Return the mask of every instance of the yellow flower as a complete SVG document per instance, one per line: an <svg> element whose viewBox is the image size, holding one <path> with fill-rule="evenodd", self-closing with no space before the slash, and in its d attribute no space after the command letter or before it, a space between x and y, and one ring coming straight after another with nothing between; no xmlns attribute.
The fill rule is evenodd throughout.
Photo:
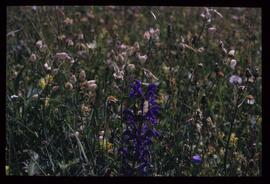
<svg viewBox="0 0 270 184"><path fill-rule="evenodd" d="M162 104L166 102L168 99L168 95L164 93L160 93L160 95L159 95L157 100L158 104Z"/></svg>
<svg viewBox="0 0 270 184"><path fill-rule="evenodd" d="M6 175L9 175L10 169L10 168L7 164L5 167L5 171Z"/></svg>
<svg viewBox="0 0 270 184"><path fill-rule="evenodd" d="M49 102L50 98L46 97L45 100L45 104L44 102L45 106L46 108L49 104Z"/></svg>
<svg viewBox="0 0 270 184"><path fill-rule="evenodd" d="M53 78L53 76L48 74L48 75L45 76L45 80L46 84L48 84L52 82Z"/></svg>
<svg viewBox="0 0 270 184"><path fill-rule="evenodd" d="M235 146L237 143L238 139L235 133L232 133L230 139L230 144Z"/></svg>
<svg viewBox="0 0 270 184"><path fill-rule="evenodd" d="M170 69L169 70L169 66L168 68L164 62L162 65L162 69L165 74L168 74Z"/></svg>
<svg viewBox="0 0 270 184"><path fill-rule="evenodd" d="M42 89L44 89L46 87L46 83L44 78L41 78L39 81L38 86Z"/></svg>
<svg viewBox="0 0 270 184"><path fill-rule="evenodd" d="M99 139L100 146L105 150L110 153L112 153L113 149L113 144L109 142L106 138L102 139Z"/></svg>
<svg viewBox="0 0 270 184"><path fill-rule="evenodd" d="M216 150L212 145L208 145L208 153L206 153L210 155L213 154Z"/></svg>
<svg viewBox="0 0 270 184"><path fill-rule="evenodd" d="M45 76L45 78L41 78L39 81L38 86L42 89L44 89L46 86L47 85L52 82L53 78L52 76L48 74L48 75Z"/></svg>
<svg viewBox="0 0 270 184"><path fill-rule="evenodd" d="M219 139L223 139L225 135L223 132L218 132L218 137Z"/></svg>

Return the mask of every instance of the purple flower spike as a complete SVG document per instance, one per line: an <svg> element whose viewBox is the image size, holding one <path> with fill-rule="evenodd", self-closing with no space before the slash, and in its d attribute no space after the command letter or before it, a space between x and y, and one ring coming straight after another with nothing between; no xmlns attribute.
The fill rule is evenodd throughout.
<svg viewBox="0 0 270 184"><path fill-rule="evenodd" d="M131 83L131 88L132 88L130 93L129 96L130 97L134 98L135 97L139 97L143 96L142 89L142 85L141 81L137 80L135 80L135 81L132 85Z"/></svg>
<svg viewBox="0 0 270 184"><path fill-rule="evenodd" d="M150 163L150 145L153 143L152 140L153 137L157 137L161 134L155 129L158 121L156 115L158 115L160 107L156 101L156 96L157 86L154 84L149 84L149 85L145 93L143 93L142 82L136 79L131 85L131 90L129 96L136 104L139 109L134 108L132 109L125 109L123 112L123 118L126 123L126 128L122 135L122 139L123 147L119 149L120 156L122 157L122 174L127 175L140 175L147 176L148 174ZM131 167L128 163L135 160L136 164ZM138 167L133 167L136 165Z"/></svg>

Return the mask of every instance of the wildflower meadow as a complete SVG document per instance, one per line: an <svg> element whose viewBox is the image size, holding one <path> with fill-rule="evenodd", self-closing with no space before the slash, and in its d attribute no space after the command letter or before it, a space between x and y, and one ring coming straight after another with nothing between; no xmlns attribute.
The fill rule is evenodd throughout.
<svg viewBox="0 0 270 184"><path fill-rule="evenodd" d="M6 126L5 167L6 175L34 176L262 176L262 115L261 38L261 8L214 7L127 6L7 6L6 55Z"/></svg>

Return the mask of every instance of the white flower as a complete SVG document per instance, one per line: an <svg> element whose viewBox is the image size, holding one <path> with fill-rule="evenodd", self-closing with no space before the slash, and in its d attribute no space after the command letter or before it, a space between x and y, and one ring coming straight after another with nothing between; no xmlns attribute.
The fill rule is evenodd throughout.
<svg viewBox="0 0 270 184"><path fill-rule="evenodd" d="M208 28L208 32L215 32L216 30L216 29L213 25L213 27Z"/></svg>
<svg viewBox="0 0 270 184"><path fill-rule="evenodd" d="M72 25L73 23L73 19L72 19L68 17L64 20L64 23L67 25Z"/></svg>
<svg viewBox="0 0 270 184"><path fill-rule="evenodd" d="M135 65L133 64L128 64L127 66L127 70L130 72L134 71L135 69Z"/></svg>
<svg viewBox="0 0 270 184"><path fill-rule="evenodd" d="M10 97L13 101L13 99L17 99L19 97L17 95L13 95Z"/></svg>
<svg viewBox="0 0 270 184"><path fill-rule="evenodd" d="M147 55L142 55L142 57L139 53L138 56L138 58L141 64L143 65L147 59Z"/></svg>
<svg viewBox="0 0 270 184"><path fill-rule="evenodd" d="M77 137L79 136L79 132L77 130L75 133L76 138Z"/></svg>
<svg viewBox="0 0 270 184"><path fill-rule="evenodd" d="M65 88L68 90L72 90L73 89L73 85L69 82L68 81L65 85Z"/></svg>
<svg viewBox="0 0 270 184"><path fill-rule="evenodd" d="M45 63L44 66L45 70L51 70L51 67L49 67L48 63Z"/></svg>
<svg viewBox="0 0 270 184"><path fill-rule="evenodd" d="M79 80L82 82L84 82L86 78L86 74L84 70L81 70L79 76Z"/></svg>
<svg viewBox="0 0 270 184"><path fill-rule="evenodd" d="M36 46L41 49L43 46L43 44L41 40L40 40L36 42Z"/></svg>
<svg viewBox="0 0 270 184"><path fill-rule="evenodd" d="M247 98L247 102L249 105L253 105L255 103L255 99L252 95L248 95Z"/></svg>
<svg viewBox="0 0 270 184"><path fill-rule="evenodd" d="M235 50L230 50L228 54L230 56L235 56Z"/></svg>
<svg viewBox="0 0 270 184"><path fill-rule="evenodd" d="M31 62L35 62L37 58L36 54L32 53L29 59Z"/></svg>
<svg viewBox="0 0 270 184"><path fill-rule="evenodd" d="M105 134L104 130L100 131L99 134L100 136L104 136L104 132Z"/></svg>
<svg viewBox="0 0 270 184"><path fill-rule="evenodd" d="M234 59L233 58L230 62L230 67L234 70L237 63L238 62Z"/></svg>
<svg viewBox="0 0 270 184"><path fill-rule="evenodd" d="M74 44L74 42L70 39L68 39L67 42L68 46L73 46Z"/></svg>
<svg viewBox="0 0 270 184"><path fill-rule="evenodd" d="M70 82L74 85L77 81L77 79L75 75L71 75L70 78Z"/></svg>
<svg viewBox="0 0 270 184"><path fill-rule="evenodd" d="M149 31L150 35L151 35L155 33L155 30L152 28L151 27Z"/></svg>
<svg viewBox="0 0 270 184"><path fill-rule="evenodd" d="M144 34L144 39L149 40L150 39L150 35L149 31L146 31Z"/></svg>
<svg viewBox="0 0 270 184"><path fill-rule="evenodd" d="M113 74L114 78L123 80L124 76L124 71L118 70L120 71L117 71Z"/></svg>
<svg viewBox="0 0 270 184"><path fill-rule="evenodd" d="M124 78L124 69L125 65L124 64L120 70L119 67L116 65L118 64L112 63L112 65L114 69L115 73L114 71L113 77L116 79L120 79L123 80Z"/></svg>
<svg viewBox="0 0 270 184"><path fill-rule="evenodd" d="M32 97L33 100L37 100L39 95L38 94L34 94Z"/></svg>
<svg viewBox="0 0 270 184"><path fill-rule="evenodd" d="M96 89L97 87L98 86L94 83L97 81L93 80L89 80L88 82L87 80L87 89L91 90L92 91Z"/></svg>
<svg viewBox="0 0 270 184"><path fill-rule="evenodd" d="M37 6L32 6L32 10L35 11L37 10Z"/></svg>
<svg viewBox="0 0 270 184"><path fill-rule="evenodd" d="M65 59L70 60L72 59L66 52L62 52L60 53L56 53L55 57L60 60L67 60Z"/></svg>
<svg viewBox="0 0 270 184"><path fill-rule="evenodd" d="M242 82L242 78L240 76L236 75L232 75L229 80L230 83L233 84L241 84Z"/></svg>
<svg viewBox="0 0 270 184"><path fill-rule="evenodd" d="M86 45L89 49L93 49L92 50L96 48L96 41L95 40L91 43L86 43Z"/></svg>
<svg viewBox="0 0 270 184"><path fill-rule="evenodd" d="M103 136L99 136L99 140L102 141L103 141L104 136L103 138Z"/></svg>
<svg viewBox="0 0 270 184"><path fill-rule="evenodd" d="M83 40L84 38L84 37L83 33L79 33L81 34L78 34L78 38L79 40Z"/></svg>

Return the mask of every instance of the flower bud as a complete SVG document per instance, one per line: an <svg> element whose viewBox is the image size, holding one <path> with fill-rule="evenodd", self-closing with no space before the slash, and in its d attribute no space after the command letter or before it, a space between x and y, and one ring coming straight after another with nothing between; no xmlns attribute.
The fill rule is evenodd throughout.
<svg viewBox="0 0 270 184"><path fill-rule="evenodd" d="M74 85L76 83L77 79L75 75L71 75L70 80L69 81Z"/></svg>
<svg viewBox="0 0 270 184"><path fill-rule="evenodd" d="M137 42L135 42L134 45L135 50L138 51L140 48L139 43Z"/></svg>
<svg viewBox="0 0 270 184"><path fill-rule="evenodd" d="M38 98L38 94L34 94L32 97L32 100L37 100Z"/></svg>
<svg viewBox="0 0 270 184"><path fill-rule="evenodd" d="M103 136L99 136L99 141L103 141L104 136L103 138Z"/></svg>
<svg viewBox="0 0 270 184"><path fill-rule="evenodd" d="M95 84L89 84L88 82L87 87L88 89L92 91L96 89L97 87L97 85Z"/></svg>
<svg viewBox="0 0 270 184"><path fill-rule="evenodd" d="M79 75L79 79L82 83L83 82L86 80L86 74L84 70L81 70Z"/></svg>
<svg viewBox="0 0 270 184"><path fill-rule="evenodd" d="M65 85L65 88L68 90L72 90L73 89L73 85L69 82L68 81Z"/></svg>
<svg viewBox="0 0 270 184"><path fill-rule="evenodd" d="M144 34L144 39L149 40L150 38L150 34L147 30Z"/></svg>
<svg viewBox="0 0 270 184"><path fill-rule="evenodd" d="M127 70L130 72L134 71L135 69L135 65L133 64L128 64L127 66Z"/></svg>
<svg viewBox="0 0 270 184"><path fill-rule="evenodd" d="M51 71L51 67L49 67L48 63L45 63L44 66L45 70L49 71L50 69Z"/></svg>
<svg viewBox="0 0 270 184"><path fill-rule="evenodd" d="M105 133L103 130L99 132L100 137L101 136L104 136L104 132Z"/></svg>
<svg viewBox="0 0 270 184"><path fill-rule="evenodd" d="M29 59L31 63L32 61L32 63L36 61L37 57L36 54L33 53L33 55L32 53Z"/></svg>
<svg viewBox="0 0 270 184"><path fill-rule="evenodd" d="M216 28L214 27L209 27L208 30L208 32L212 33L216 31Z"/></svg>
<svg viewBox="0 0 270 184"><path fill-rule="evenodd" d="M147 55L140 56L142 55L138 54L138 58L141 64L143 65L147 59Z"/></svg>
<svg viewBox="0 0 270 184"><path fill-rule="evenodd" d="M59 86L53 86L52 91L54 92L58 90L59 88Z"/></svg>
<svg viewBox="0 0 270 184"><path fill-rule="evenodd" d="M255 103L255 99L252 95L248 95L247 98L247 102L249 105L253 105Z"/></svg>
<svg viewBox="0 0 270 184"><path fill-rule="evenodd" d="M67 40L67 45L69 46L73 46L74 44L74 42L70 39Z"/></svg>
<svg viewBox="0 0 270 184"><path fill-rule="evenodd" d="M40 40L36 42L36 46L39 48L42 48L43 44L41 40Z"/></svg>
<svg viewBox="0 0 270 184"><path fill-rule="evenodd" d="M238 62L234 59L233 58L230 62L230 67L234 70L237 63Z"/></svg>
<svg viewBox="0 0 270 184"><path fill-rule="evenodd" d="M75 133L76 138L77 137L79 136L79 132L77 130Z"/></svg>
<svg viewBox="0 0 270 184"><path fill-rule="evenodd" d="M235 55L235 50L230 50L228 54L229 56L234 57Z"/></svg>

